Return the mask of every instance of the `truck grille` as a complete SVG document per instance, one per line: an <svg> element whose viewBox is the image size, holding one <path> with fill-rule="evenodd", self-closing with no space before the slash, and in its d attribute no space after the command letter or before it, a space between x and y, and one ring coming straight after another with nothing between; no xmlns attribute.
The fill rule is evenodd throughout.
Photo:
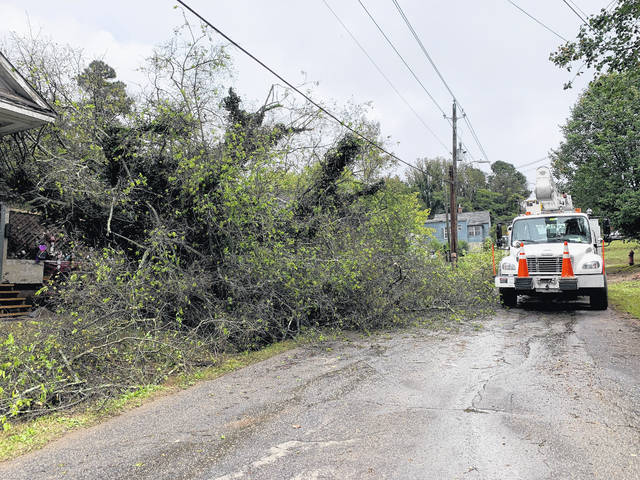
<svg viewBox="0 0 640 480"><path fill-rule="evenodd" d="M527 264L529 273L561 273L562 267L562 257L527 257Z"/></svg>

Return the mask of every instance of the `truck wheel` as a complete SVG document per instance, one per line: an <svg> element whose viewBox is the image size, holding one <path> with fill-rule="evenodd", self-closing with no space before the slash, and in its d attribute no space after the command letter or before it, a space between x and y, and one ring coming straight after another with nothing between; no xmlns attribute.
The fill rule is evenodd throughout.
<svg viewBox="0 0 640 480"><path fill-rule="evenodd" d="M589 296L590 301L590 305L593 310L606 310L608 307L608 298L607 287L597 290Z"/></svg>
<svg viewBox="0 0 640 480"><path fill-rule="evenodd" d="M500 289L499 291L501 304L506 307L515 307L517 304L517 295L514 289Z"/></svg>

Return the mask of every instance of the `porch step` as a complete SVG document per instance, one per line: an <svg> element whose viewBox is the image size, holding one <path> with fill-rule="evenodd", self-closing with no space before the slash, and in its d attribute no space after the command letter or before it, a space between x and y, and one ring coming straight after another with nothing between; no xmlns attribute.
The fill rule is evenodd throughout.
<svg viewBox="0 0 640 480"><path fill-rule="evenodd" d="M5 318L9 318L18 317L26 315L27 312L11 312L7 313L0 313L0 319Z"/></svg>
<svg viewBox="0 0 640 480"><path fill-rule="evenodd" d="M13 290L0 290L0 302L5 299L16 298L18 294L19 296L19 291Z"/></svg>
<svg viewBox="0 0 640 480"><path fill-rule="evenodd" d="M9 304L13 304L17 302L24 304L26 299L26 297L19 297L16 296L12 297L8 297L4 298L0 297L0 309L1 309L3 305ZM16 294L18 293L17 291Z"/></svg>
<svg viewBox="0 0 640 480"><path fill-rule="evenodd" d="M4 283L0 285L0 319L5 319L15 317L23 316L29 313L32 309L32 305L26 303L26 297L20 296L20 291L15 289L15 285Z"/></svg>
<svg viewBox="0 0 640 480"><path fill-rule="evenodd" d="M30 305L22 303L23 304L13 305L0 305L0 313L2 313L4 309L5 310L16 309L29 309L33 306L31 305Z"/></svg>

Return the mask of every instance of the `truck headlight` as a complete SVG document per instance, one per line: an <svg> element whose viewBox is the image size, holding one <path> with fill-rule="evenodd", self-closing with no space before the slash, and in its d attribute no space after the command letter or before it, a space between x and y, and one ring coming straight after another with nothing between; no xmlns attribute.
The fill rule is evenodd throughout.
<svg viewBox="0 0 640 480"><path fill-rule="evenodd" d="M582 266L583 269L588 270L595 270L600 269L601 265L599 261L595 260L593 261L584 263Z"/></svg>
<svg viewBox="0 0 640 480"><path fill-rule="evenodd" d="M504 262L506 263L502 263L500 267L502 273L503 272L515 272L516 270L517 269L515 264L508 262Z"/></svg>

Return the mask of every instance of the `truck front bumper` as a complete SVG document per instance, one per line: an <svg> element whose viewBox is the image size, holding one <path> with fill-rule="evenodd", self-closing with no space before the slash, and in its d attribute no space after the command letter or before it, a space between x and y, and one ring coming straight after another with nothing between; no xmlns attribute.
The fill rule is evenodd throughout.
<svg viewBox="0 0 640 480"><path fill-rule="evenodd" d="M563 278L559 276L535 275L527 277L505 276L495 276L495 286L501 289L514 289L522 294L533 293L549 293L574 292L586 289L597 289L605 287L605 276L601 274L593 274L589 275L578 275L572 278Z"/></svg>

